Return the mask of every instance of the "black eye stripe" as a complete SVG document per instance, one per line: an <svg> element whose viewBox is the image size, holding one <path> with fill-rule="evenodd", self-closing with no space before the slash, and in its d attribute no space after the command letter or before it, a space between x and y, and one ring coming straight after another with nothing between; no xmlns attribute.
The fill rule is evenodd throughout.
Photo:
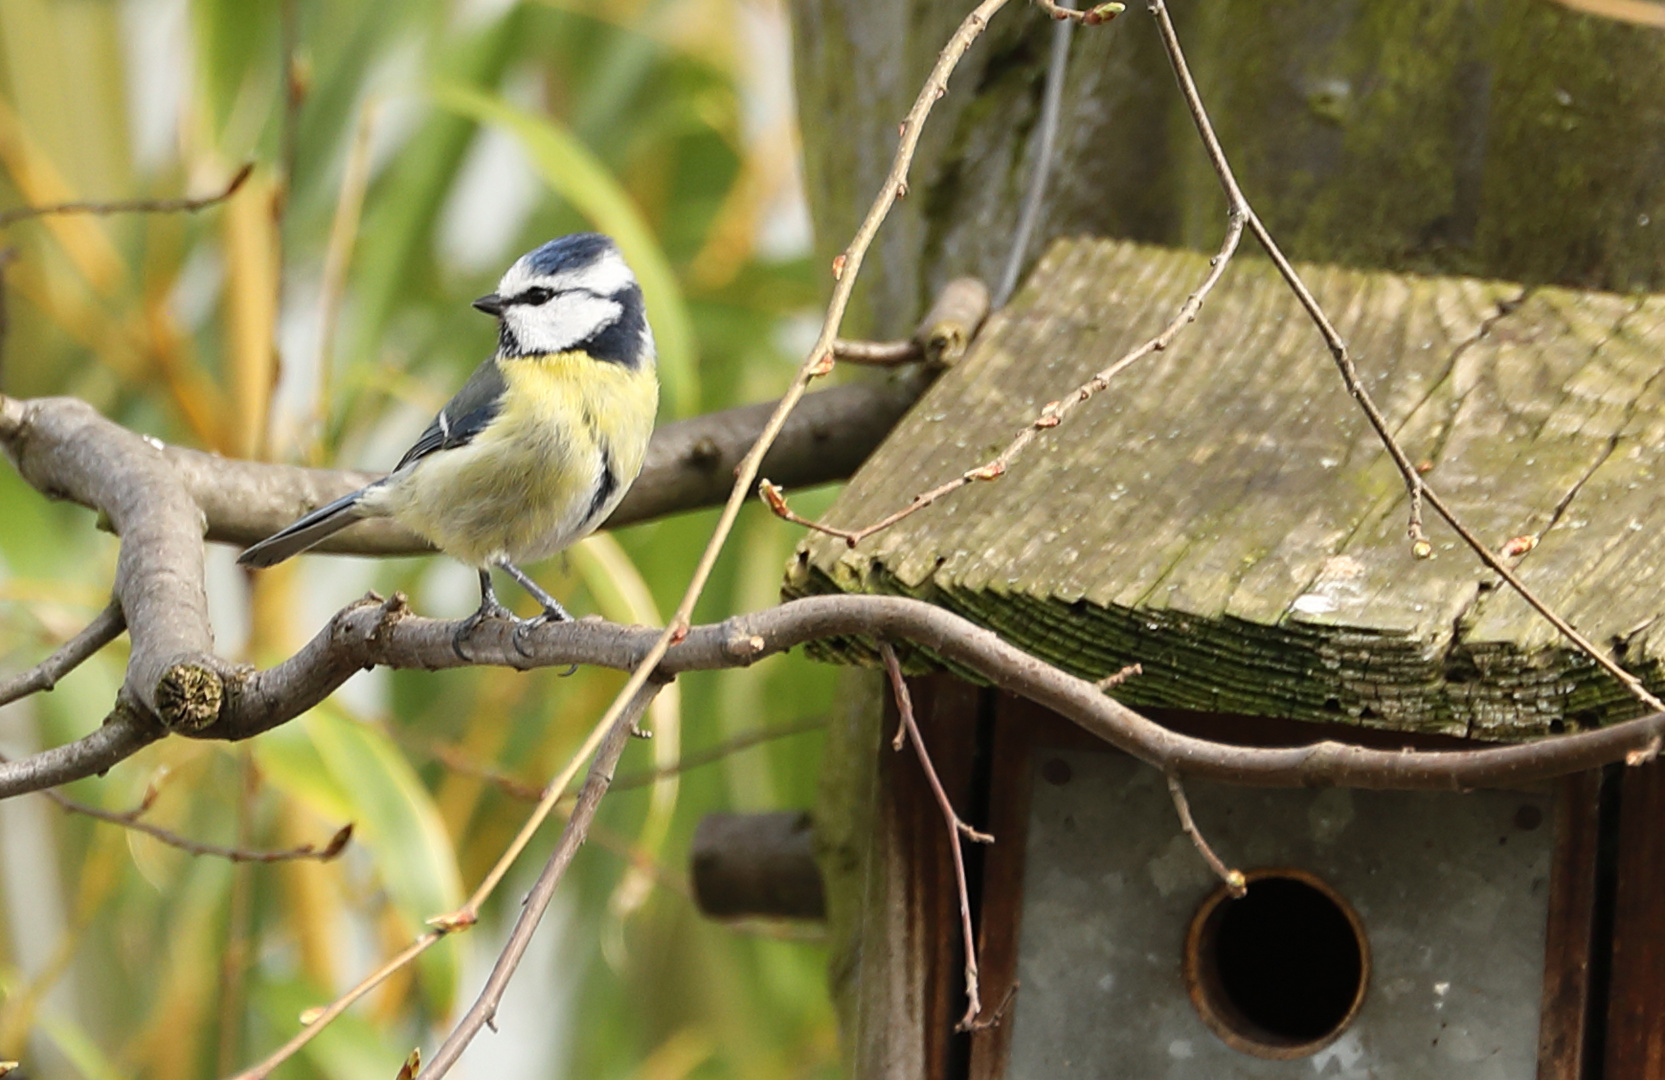
<svg viewBox="0 0 1665 1080"><path fill-rule="evenodd" d="M554 297L555 293L552 289L542 286L534 286L511 298L510 303L518 305L541 305Z"/></svg>

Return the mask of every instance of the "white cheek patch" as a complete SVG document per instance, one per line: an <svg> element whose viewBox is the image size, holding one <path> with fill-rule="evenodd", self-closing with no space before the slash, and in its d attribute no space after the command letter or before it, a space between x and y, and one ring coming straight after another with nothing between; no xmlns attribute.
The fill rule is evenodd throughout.
<svg viewBox="0 0 1665 1080"><path fill-rule="evenodd" d="M524 354L546 354L566 351L587 340L619 318L623 310L622 305L613 300L583 292L576 292L558 296L540 306L513 306L505 311L505 317Z"/></svg>

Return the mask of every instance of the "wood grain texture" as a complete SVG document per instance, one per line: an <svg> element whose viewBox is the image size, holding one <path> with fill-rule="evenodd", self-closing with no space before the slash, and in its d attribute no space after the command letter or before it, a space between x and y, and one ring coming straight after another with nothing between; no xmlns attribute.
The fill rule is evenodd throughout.
<svg viewBox="0 0 1665 1080"><path fill-rule="evenodd" d="M887 695L883 704L851 719L840 751L867 765L865 777L852 772L830 787L824 779L817 826L828 899L832 991L850 1074L858 1080L887 1080L894 1077L941 1080L964 1074L967 1039L952 1030L965 1005L957 895L947 833L934 797L911 750L894 751L890 741L898 720L894 703ZM969 723L982 691L956 679L910 679L917 721L946 792L963 813L970 798L975 739ZM866 828L845 828L854 819ZM881 704L863 693L870 707Z"/></svg>
<svg viewBox="0 0 1665 1080"><path fill-rule="evenodd" d="M1233 267L1192 328L1168 351L1136 365L1018 460L1005 478L966 489L850 550L838 539L813 536L790 571L787 592L860 591L920 596L988 626L1037 656L1091 678L1139 661L1145 673L1117 691L1130 704L1281 717L1488 739L1523 738L1636 715L1637 704L1491 578L1449 531L1431 522L1436 558L1416 561L1405 538L1406 498L1396 471L1346 393L1317 337L1267 263L1244 257ZM1650 635L1665 567L1665 533L1653 527L1665 439L1665 379L1655 379L1665 347L1665 300L1311 266L1302 271L1356 353L1362 377L1433 484L1489 544L1533 534L1542 540L1518 565L1528 583L1598 643L1621 642L1624 663L1657 683L1660 647ZM928 392L842 494L826 521L849 528L875 521L919 492L985 461L1043 407L1157 329L1205 272L1204 256L1110 241L1059 241L1008 309L991 318L972 353ZM860 643L840 642L825 652L862 656Z"/></svg>
<svg viewBox="0 0 1665 1080"><path fill-rule="evenodd" d="M1544 983L1540 1018L1537 1080L1581 1080L1588 1037L1586 1026L1591 990L1592 921L1596 904L1601 773L1587 772L1565 777L1558 783L1555 810L1555 853L1551 870L1548 921L1546 932Z"/></svg>
<svg viewBox="0 0 1665 1080"><path fill-rule="evenodd" d="M1072 725L1057 725L1057 715L1022 699L1002 694L995 697L988 830L996 839L986 850L978 931L978 944L985 1011L994 1022L972 1033L968 1080L999 1080L1006 1075L1014 1021L1019 1003L1018 964L1034 750L1048 730Z"/></svg>
<svg viewBox="0 0 1665 1080"><path fill-rule="evenodd" d="M1625 772L1622 779L1612 961L1604 1076L1612 1080L1665 1080L1665 902L1665 844L1659 827L1665 820L1665 764L1658 762Z"/></svg>

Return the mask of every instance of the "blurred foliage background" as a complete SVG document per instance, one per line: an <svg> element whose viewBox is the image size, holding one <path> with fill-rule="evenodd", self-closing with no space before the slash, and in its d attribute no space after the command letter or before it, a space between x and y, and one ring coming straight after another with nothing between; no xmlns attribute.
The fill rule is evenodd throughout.
<svg viewBox="0 0 1665 1080"><path fill-rule="evenodd" d="M215 192L247 160L256 170L229 202L193 215L48 216L9 227L1 390L10 395L76 394L136 430L226 454L385 469L493 344L492 324L467 307L520 252L552 236L590 226L616 235L643 279L662 353L662 420L766 398L783 388L810 334L824 274L813 273L799 183L785 16L777 0L0 0L0 206ZM166 741L69 795L120 812L156 791L146 819L201 840L256 849L322 842L349 820L355 839L337 861L252 865L194 856L28 796L0 805L0 1058L23 1059L29 1077L215 1077L252 1063L294 1032L302 1010L328 1002L467 895L528 812L489 772L536 785L558 770L622 680L613 673L366 673L309 716L245 745ZM744 670L685 677L654 712L656 738L628 750L621 777L767 729L784 735L612 796L498 1017L456 1074L479 1077L814 1077L838 1072L822 951L811 932L709 924L694 913L684 885L688 837L705 811L809 806L832 673L791 656ZM288 653L364 589L405 590L423 613L460 616L473 608L473 573L444 559L368 561L313 556L250 578L211 550L210 599L223 654L265 664ZM431 1046L480 983L558 826L548 825L473 932L452 937L349 1013L276 1075L290 1077L391 1076L412 1045ZM0 671L27 667L85 624L105 603L117 548L86 511L49 503L0 468ZM651 623L675 604L713 517L695 513L595 538L536 572L574 610ZM118 644L46 694L0 710L0 751L13 756L85 734L108 711L126 657ZM755 508L744 516L699 617L771 604L794 535ZM830 492L798 505L817 514Z"/></svg>

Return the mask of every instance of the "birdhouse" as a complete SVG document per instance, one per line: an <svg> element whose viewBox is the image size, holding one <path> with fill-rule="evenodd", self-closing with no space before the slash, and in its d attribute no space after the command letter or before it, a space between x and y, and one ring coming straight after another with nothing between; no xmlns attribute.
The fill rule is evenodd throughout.
<svg viewBox="0 0 1665 1080"><path fill-rule="evenodd" d="M965 964L947 832L916 761L890 748L896 713L869 640L843 638L821 647L824 658L861 665L831 738L816 825L833 946L833 983L855 1076L944 1078L1665 1077L1665 776L1657 764L1578 774L1524 789L1447 792L1253 787L1186 781L1194 827L1248 884L1234 900L1182 829L1166 777L1039 706L989 687L924 650L900 647L920 725L950 800L994 844L966 846L984 1008L972 1030L958 1032ZM1484 567L1456 536L1430 521L1431 559L1412 551L1404 483L1288 288L1269 264L1241 256L1180 339L1128 369L1025 452L999 481L972 485L858 544L812 535L789 571L788 593L903 594L952 610L1050 663L1090 680L1139 667L1107 692L1170 729L1240 746L1297 746L1326 739L1379 748L1461 749L1583 732L1639 714L1637 701ZM1665 299L1309 266L1302 273L1356 355L1360 376L1429 485L1534 590L1628 670L1658 685L1662 638ZM992 318L965 359L937 381L848 485L825 521L863 527L989 458L1044 408L1161 327L1207 272L1206 256L1112 241L1072 240L1055 245L1011 304Z"/></svg>

